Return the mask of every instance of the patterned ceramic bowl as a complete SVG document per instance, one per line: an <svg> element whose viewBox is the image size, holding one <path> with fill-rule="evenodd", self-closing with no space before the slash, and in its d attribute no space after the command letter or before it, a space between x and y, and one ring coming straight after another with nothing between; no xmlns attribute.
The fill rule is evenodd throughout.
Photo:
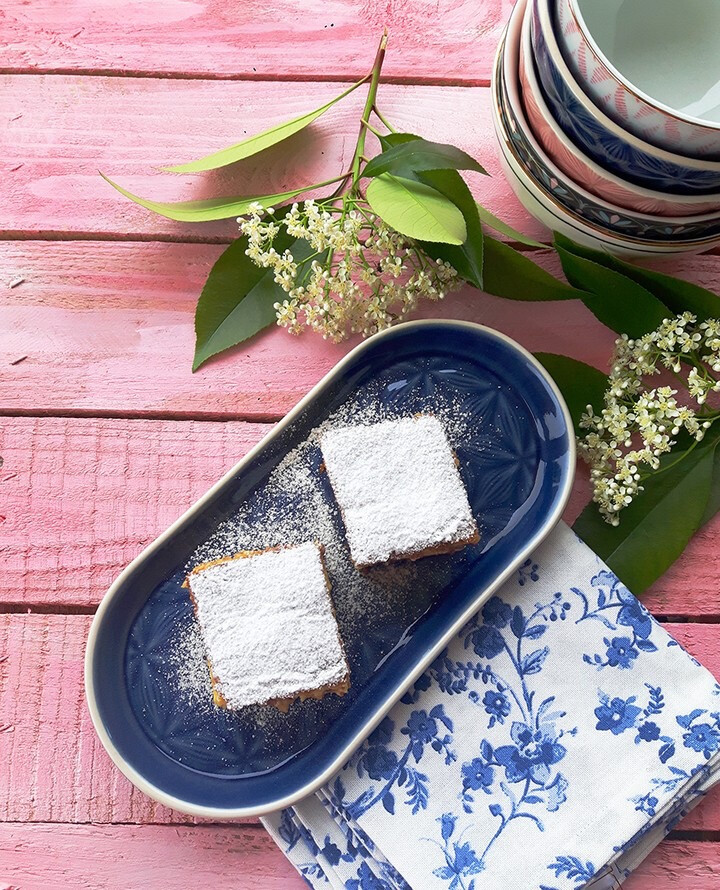
<svg viewBox="0 0 720 890"><path fill-rule="evenodd" d="M720 28L720 4L715 0L693 0L685 4L674 0L635 0L631 3L615 0L556 0L556 31L561 50L575 77L597 106L622 127L650 143L674 152L693 157L720 158L720 109L712 99L703 105L702 99L709 95L720 79L717 48L717 35Z"/></svg>
<svg viewBox="0 0 720 890"><path fill-rule="evenodd" d="M524 0L517 4L509 22L497 91L500 113L514 153L520 163L543 191L573 213L583 222L603 234L633 240L646 247L649 241L672 250L689 242L715 242L720 235L720 213L683 217L663 217L629 211L594 195L555 165L537 141L528 122L522 105L519 74L520 49L522 25L526 5Z"/></svg>
<svg viewBox="0 0 720 890"><path fill-rule="evenodd" d="M549 227L558 230L583 243L593 244L611 252L637 255L655 255L708 249L720 241L720 215L714 215L711 223L706 219L691 218L664 219L648 215L631 213L604 202L570 180L547 157L530 130L521 104L518 68L522 22L527 0L519 0L511 16L504 39L499 49L493 74L492 91L494 120L506 172L512 186L527 209Z"/></svg>
<svg viewBox="0 0 720 890"><path fill-rule="evenodd" d="M679 195L706 194L720 190L720 162L688 158L651 145L620 127L597 107L583 91L569 69L559 48L553 28L551 15L553 0L533 0L532 38L540 83L553 116L568 137L600 165L623 178L649 188Z"/></svg>
<svg viewBox="0 0 720 890"><path fill-rule="evenodd" d="M720 195L699 195L677 196L645 188L628 182L608 171L581 152L565 134L550 113L537 78L531 40L531 17L527 9L523 19L519 66L522 102L530 128L549 158L574 182L581 183L590 192L608 202L621 208L659 216L688 216L715 212L720 210Z"/></svg>

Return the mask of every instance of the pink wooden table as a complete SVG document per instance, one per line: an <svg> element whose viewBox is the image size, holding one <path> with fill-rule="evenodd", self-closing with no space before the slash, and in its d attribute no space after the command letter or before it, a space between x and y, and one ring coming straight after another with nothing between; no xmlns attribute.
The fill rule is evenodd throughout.
<svg viewBox="0 0 720 890"><path fill-rule="evenodd" d="M314 149L318 160L304 163L285 151L274 152L272 177L265 161L247 161L241 170L198 178L161 175L158 166L192 158L313 107L367 71L383 24L391 30L380 105L397 126L460 145L482 161L494 177L473 182L480 200L514 225L547 239L512 196L499 171L490 121L488 84L493 51L512 4L509 0L234 0L64 0L5 0L0 9L0 385L0 579L0 889L54 888L291 890L304 886L258 824L206 824L171 811L138 794L114 769L95 737L83 701L82 658L90 617L115 574L263 435L345 351L307 334L298 340L276 329L191 374L194 303L209 266L236 231L232 222L193 227L169 222L121 200L96 174L99 168L145 196L192 198L228 191L282 191L302 177L336 169L352 149L359 97L334 110L293 143L300 150ZM720 517L703 531L645 601L697 657L720 675ZM478 321L501 329L532 349L564 351L603 367L613 338L581 305L513 304L466 289L445 302L441 315ZM627 883L628 890L715 890L720 884L720 791L709 796ZM670 268L709 287L720 287L720 256L675 260ZM580 480L569 516L576 515L588 492ZM549 251L536 251L537 260L557 271Z"/></svg>

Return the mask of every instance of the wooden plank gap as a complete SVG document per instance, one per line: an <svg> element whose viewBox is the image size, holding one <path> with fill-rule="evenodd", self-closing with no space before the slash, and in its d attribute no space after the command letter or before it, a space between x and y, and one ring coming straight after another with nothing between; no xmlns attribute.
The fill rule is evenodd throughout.
<svg viewBox="0 0 720 890"><path fill-rule="evenodd" d="M322 73L324 74L282 73L278 74L245 72L229 73L166 71L124 70L95 68L91 71L76 67L37 68L31 69L9 66L0 68L0 75L19 76L66 76L134 78L161 80L240 81L256 83L287 83L351 83L359 79L356 72ZM381 77L381 84L408 86L487 88L491 84L488 77L475 78L431 76L410 76L389 75Z"/></svg>
<svg viewBox="0 0 720 890"><path fill-rule="evenodd" d="M86 419L148 420L177 421L247 422L274 424L283 418L287 412L283 413L254 412L250 411L234 415L219 411L205 411L193 408L186 411L148 410L137 410L117 411L97 409L68 409L56 411L51 409L23 408L8 408L0 411L0 417L13 417L47 419L49 418Z"/></svg>
<svg viewBox="0 0 720 890"><path fill-rule="evenodd" d="M25 602L0 602L0 614L36 614L59 615L94 615L97 610L97 605L89 604L55 603Z"/></svg>

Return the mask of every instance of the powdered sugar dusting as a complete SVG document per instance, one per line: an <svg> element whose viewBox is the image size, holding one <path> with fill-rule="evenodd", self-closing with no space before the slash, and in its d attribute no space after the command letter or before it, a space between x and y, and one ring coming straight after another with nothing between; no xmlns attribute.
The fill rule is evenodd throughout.
<svg viewBox="0 0 720 890"><path fill-rule="evenodd" d="M440 545L467 541L476 535L477 527L449 444L441 423L433 416L425 415L386 421L370 425L356 424L326 432L321 441L321 448L329 476L343 516L353 560L358 565L366 566L410 556Z"/></svg>
<svg viewBox="0 0 720 890"><path fill-rule="evenodd" d="M324 545L324 558L332 589L331 594L342 638L350 660L352 684L353 669L352 652L361 653L368 630L368 616L372 616L372 624L382 624L386 621L406 626L415 621L427 606L421 590L443 587L445 568L430 559L423 564L405 563L378 567L369 573L360 573L354 566L347 543L344 527L326 476L319 469L322 459L318 443L328 431L354 424L371 424L398 417L399 410L384 406L377 394L368 387L361 402L351 399L309 433L308 437L288 453L256 492L231 516L222 522L208 540L196 550L187 564L187 571L202 563L234 554L241 550L261 550L271 547L286 547L316 540ZM468 439L471 414L453 397L440 397L436 391L427 407L440 420L453 449ZM199 670L178 669L178 690L186 704L191 707L201 700L214 708L204 655ZM184 654L198 665L199 659L197 625L193 620L193 629L185 632L179 646L177 664L182 664ZM274 724L288 720L273 708L252 707L253 722ZM312 712L319 702L305 701L301 708ZM412 414L419 409L414 403Z"/></svg>
<svg viewBox="0 0 720 890"><path fill-rule="evenodd" d="M218 687L229 708L235 709L337 684L347 677L347 665L329 598L319 547L311 541L295 547L272 551L211 566L190 575L188 581L197 609L197 616Z"/></svg>
<svg viewBox="0 0 720 890"><path fill-rule="evenodd" d="M212 686L206 656L205 648L198 623L194 621L188 625L184 624L173 641L169 656L168 672L186 705L194 709L212 707Z"/></svg>

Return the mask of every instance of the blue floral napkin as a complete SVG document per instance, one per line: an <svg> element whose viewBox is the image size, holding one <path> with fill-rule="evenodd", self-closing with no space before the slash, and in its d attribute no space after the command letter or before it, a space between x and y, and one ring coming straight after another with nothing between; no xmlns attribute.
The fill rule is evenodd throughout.
<svg viewBox="0 0 720 890"><path fill-rule="evenodd" d="M263 821L277 843L312 887L354 890L578 890L610 890L618 885L715 782L720 758L720 686L655 620L598 558L563 524L484 607L396 706L334 780L315 795Z"/></svg>

